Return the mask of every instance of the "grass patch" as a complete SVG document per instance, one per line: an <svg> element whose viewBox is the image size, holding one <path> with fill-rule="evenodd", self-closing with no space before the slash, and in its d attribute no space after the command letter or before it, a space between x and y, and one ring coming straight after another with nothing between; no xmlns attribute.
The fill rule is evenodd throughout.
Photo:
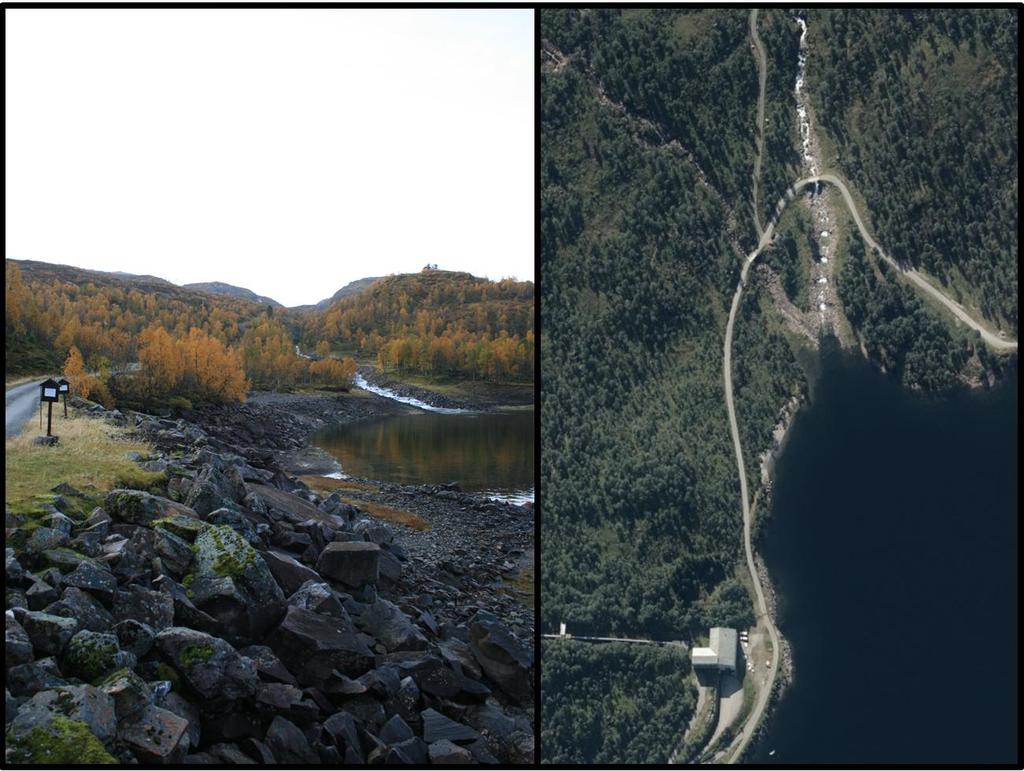
<svg viewBox="0 0 1024 771"><path fill-rule="evenodd" d="M100 493L118 486L150 488L166 477L160 473L143 471L124 455L132 450L146 455L153 449L144 443L128 439L125 430L95 419L72 414L69 419L58 418L55 433L61 437L56 447L33 445L32 440L39 430L31 422L21 434L5 442L5 503L16 511L38 505L43 498L52 499L51 489L61 482L67 482L77 489Z"/></svg>
<svg viewBox="0 0 1024 771"><path fill-rule="evenodd" d="M429 523L418 515L412 512L401 510L382 504L360 500L342 499L347 503L358 507L367 513L375 517L395 524L399 524L413 529L422 531L430 529Z"/></svg>
<svg viewBox="0 0 1024 771"><path fill-rule="evenodd" d="M336 479L328 477L305 475L299 479L312 489L320 493L327 492L332 492L336 490L347 490L376 491L379 485L347 479Z"/></svg>

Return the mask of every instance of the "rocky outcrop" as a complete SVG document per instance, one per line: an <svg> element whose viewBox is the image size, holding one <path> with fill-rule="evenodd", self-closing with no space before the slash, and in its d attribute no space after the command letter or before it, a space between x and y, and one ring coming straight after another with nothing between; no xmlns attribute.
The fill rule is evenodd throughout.
<svg viewBox="0 0 1024 771"><path fill-rule="evenodd" d="M60 485L53 503L31 518L8 514L8 526L19 530L6 553L7 762L164 764L393 764L524 763L532 761L532 713L518 677L532 682L533 661L520 647L532 631L530 612L496 589L503 570L520 552L504 537L471 538L450 525L416 532L373 518L337 494L323 498L280 470L268 450L245 446L243 455L226 450L218 427L126 414L117 418L155 442L158 454L136 460L167 473L166 491L114 490L89 514L80 514L82 494ZM407 488L379 485L391 506L412 500L430 517L479 516L528 526L512 512L443 487ZM241 435L256 434L242 407L243 425L226 420ZM271 418L261 430L272 447L278 418Z"/></svg>

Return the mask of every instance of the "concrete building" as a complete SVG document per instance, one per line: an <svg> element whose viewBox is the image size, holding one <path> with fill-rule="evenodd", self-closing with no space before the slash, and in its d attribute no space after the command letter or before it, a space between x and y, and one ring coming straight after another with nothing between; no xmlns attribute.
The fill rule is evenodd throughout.
<svg viewBox="0 0 1024 771"><path fill-rule="evenodd" d="M737 630L730 628L715 627L710 629L709 647L696 647L691 650L691 659L693 667L714 668L720 671L735 672L737 655Z"/></svg>

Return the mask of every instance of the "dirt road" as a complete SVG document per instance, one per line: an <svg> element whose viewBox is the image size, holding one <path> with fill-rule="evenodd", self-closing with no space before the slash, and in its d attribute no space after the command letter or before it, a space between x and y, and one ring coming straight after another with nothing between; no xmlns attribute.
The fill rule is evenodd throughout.
<svg viewBox="0 0 1024 771"><path fill-rule="evenodd" d="M923 277L921 273L912 269L904 270L890 257L882 249L869 233L846 185L840 178L830 174L822 174L797 181L793 186L793 191L798 192L807 186L819 181L831 184L838 188L856 224L864 242L889 264L919 288L941 303L960 320L980 333L984 341L994 349L1002 351L1012 351L1017 349L1017 342L1001 338L984 327L978 322L958 303L953 300Z"/></svg>
<svg viewBox="0 0 1024 771"><path fill-rule="evenodd" d="M19 434L28 420L35 415L39 399L39 382L32 381L12 388L6 391L5 406L5 422L6 438L10 438Z"/></svg>

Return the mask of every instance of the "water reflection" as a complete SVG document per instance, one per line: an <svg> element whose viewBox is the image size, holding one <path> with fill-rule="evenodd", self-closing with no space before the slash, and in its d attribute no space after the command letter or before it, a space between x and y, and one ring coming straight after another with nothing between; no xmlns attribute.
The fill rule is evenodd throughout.
<svg viewBox="0 0 1024 771"><path fill-rule="evenodd" d="M445 414L435 413L395 416L332 427L318 433L313 439L314 444L333 455L347 475L407 484L456 482L466 491L486 491L497 497L516 495L532 500L534 484L534 412L483 414Z"/></svg>

